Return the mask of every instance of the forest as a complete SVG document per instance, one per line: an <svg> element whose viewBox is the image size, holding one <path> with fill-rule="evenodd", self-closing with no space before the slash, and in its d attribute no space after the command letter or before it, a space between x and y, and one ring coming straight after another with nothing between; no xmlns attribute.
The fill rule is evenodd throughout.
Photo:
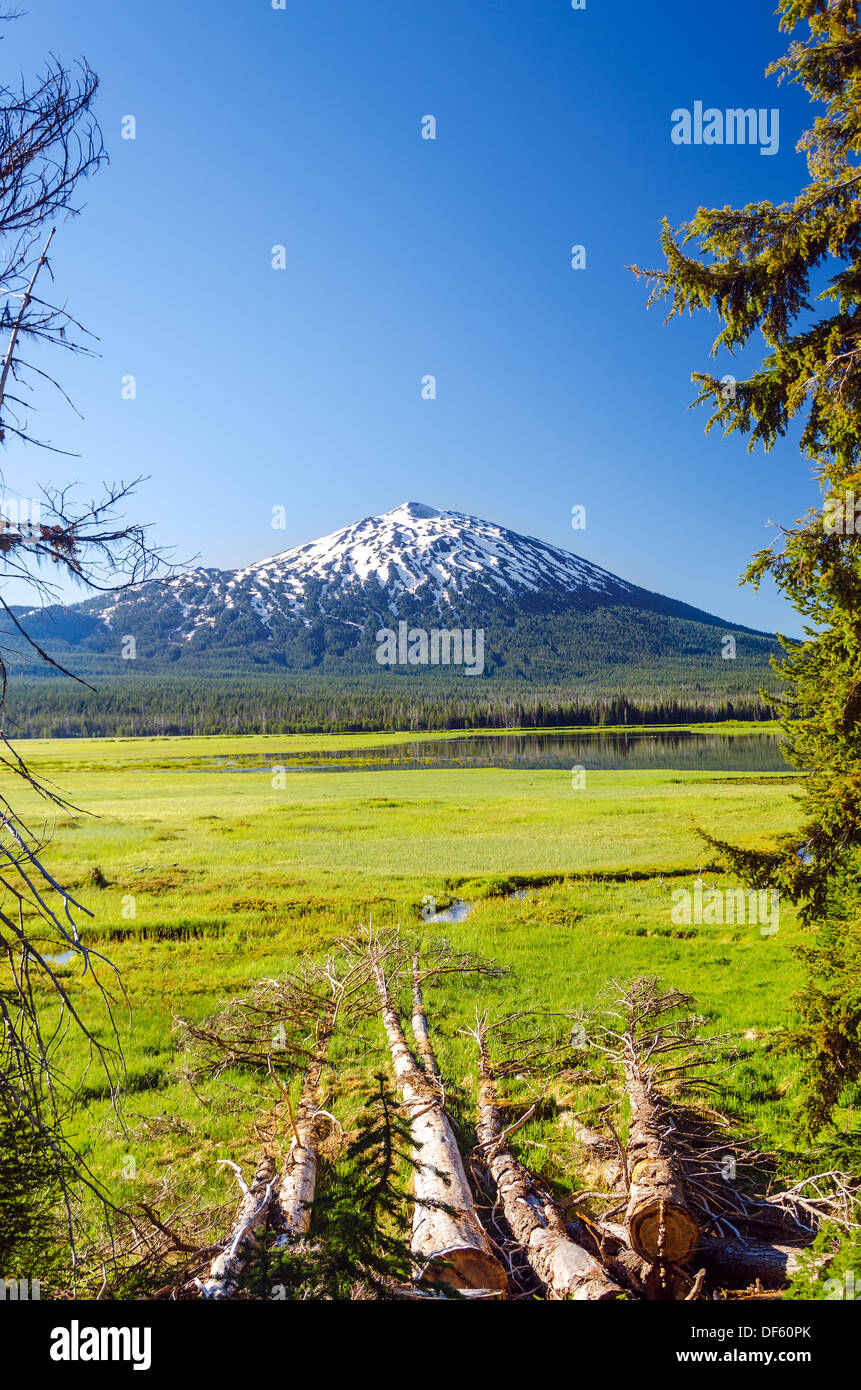
<svg viewBox="0 0 861 1390"><path fill-rule="evenodd" d="M11 688L6 705L8 724L18 738L316 732L357 732L577 726L596 727L650 723L659 725L741 720L763 722L775 718L775 707L754 694L727 695L648 683L633 692L611 686L581 689L504 680L490 682L396 675L335 680L319 676L285 673L278 676L236 676L231 679L183 678L172 675L102 681L96 691L58 678L21 681Z"/></svg>

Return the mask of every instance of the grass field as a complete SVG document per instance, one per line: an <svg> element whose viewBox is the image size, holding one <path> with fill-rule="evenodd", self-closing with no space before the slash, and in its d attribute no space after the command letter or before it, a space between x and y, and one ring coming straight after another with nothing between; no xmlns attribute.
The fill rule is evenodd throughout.
<svg viewBox="0 0 861 1390"><path fill-rule="evenodd" d="M696 996L709 1030L738 1034L740 1061L723 1075L721 1102L747 1130L792 1147L790 1101L797 1063L774 1048L775 1031L786 1021L800 973L790 949L799 937L794 915L784 907L775 937L749 925L676 925L671 921L672 890L692 887L699 870L710 887L730 882L712 869L693 824L755 846L798 822L795 792L787 777L643 772L590 773L585 788L574 790L570 775L548 770L292 771L274 786L271 769L235 770L215 762L284 748L290 739L251 738L32 742L25 747L30 764L81 808L81 814L57 817L48 861L54 874L95 914L84 932L119 970L129 1001L116 1009L127 1063L126 1136L109 1109L102 1077L90 1069L73 1121L74 1135L94 1169L121 1201L157 1196L167 1173L173 1190L213 1204L233 1200L232 1180L216 1159L254 1160L253 1120L276 1099L264 1080L229 1074L207 1093L195 1094L183 1079L172 1030L177 1017L201 1019L260 977L278 975L308 952L318 957L367 922L446 936L454 946L492 957L509 972L497 980L454 981L431 990L428 1005L453 1108L468 1135L474 1094L472 1045L460 1032L480 1004L497 1013L520 1008L594 1009L607 982L651 972ZM329 1105L348 1122L363 1079L386 1064L382 1031L371 1027L360 1038L338 1042ZM530 1164L561 1184L577 1182L552 1104L517 1137ZM78 966L59 966L73 998L90 1020L105 1019ZM466 921L442 925L421 920L429 897L440 910L456 898L474 905ZM69 1034L69 1067L80 1074L85 1059ZM326 749L325 740L298 738L293 746ZM89 880L97 867L109 886L97 889ZM612 1093L598 1087L585 1096L589 1103Z"/></svg>

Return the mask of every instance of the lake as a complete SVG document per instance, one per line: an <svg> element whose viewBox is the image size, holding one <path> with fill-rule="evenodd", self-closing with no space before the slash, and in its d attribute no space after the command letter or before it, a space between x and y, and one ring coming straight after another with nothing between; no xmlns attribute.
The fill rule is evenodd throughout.
<svg viewBox="0 0 861 1390"><path fill-rule="evenodd" d="M791 771L782 757L780 737L773 733L729 735L683 731L655 731L575 733L539 731L529 733L493 734L405 742L395 745L265 755L265 763L291 770L413 770L427 768L488 768L568 770L579 766L593 770L665 770L713 772L786 773ZM259 755L246 762L241 755L218 762L221 767L241 768L262 765Z"/></svg>

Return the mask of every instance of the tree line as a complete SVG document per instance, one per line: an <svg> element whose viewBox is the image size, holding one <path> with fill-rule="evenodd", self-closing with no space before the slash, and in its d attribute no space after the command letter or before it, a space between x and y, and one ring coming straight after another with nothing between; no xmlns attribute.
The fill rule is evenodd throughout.
<svg viewBox="0 0 861 1390"><path fill-rule="evenodd" d="M318 732L376 732L581 726L596 727L645 724L668 725L739 720L764 722L774 717L776 710L759 697L660 692L647 688L637 693L536 687L525 682L495 682L481 690L465 679L458 689L406 682L384 691L376 681L259 677L227 680L179 679L109 682L96 692L61 681L30 681L11 688L6 705L7 724L17 737L141 736Z"/></svg>

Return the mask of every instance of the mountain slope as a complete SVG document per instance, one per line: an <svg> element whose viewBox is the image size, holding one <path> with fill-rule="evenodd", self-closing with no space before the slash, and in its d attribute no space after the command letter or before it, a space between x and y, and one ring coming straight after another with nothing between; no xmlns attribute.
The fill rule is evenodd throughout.
<svg viewBox="0 0 861 1390"><path fill-rule="evenodd" d="M171 664L190 674L270 668L380 673L378 631L406 623L408 630L482 630L484 654L481 673L551 680L586 679L599 670L668 663L695 680L702 666L728 669L722 657L722 636L733 633L743 665L752 664L761 676L774 639L731 624L684 603L644 590L569 552L480 519L407 502L379 517L370 517L320 539L235 571L196 568L162 583L149 582L121 594L94 598L66 609L19 612L23 625L54 653L74 653L90 669L130 669L122 654L130 650L152 670ZM399 663L383 674L442 675L405 661L401 650Z"/></svg>

